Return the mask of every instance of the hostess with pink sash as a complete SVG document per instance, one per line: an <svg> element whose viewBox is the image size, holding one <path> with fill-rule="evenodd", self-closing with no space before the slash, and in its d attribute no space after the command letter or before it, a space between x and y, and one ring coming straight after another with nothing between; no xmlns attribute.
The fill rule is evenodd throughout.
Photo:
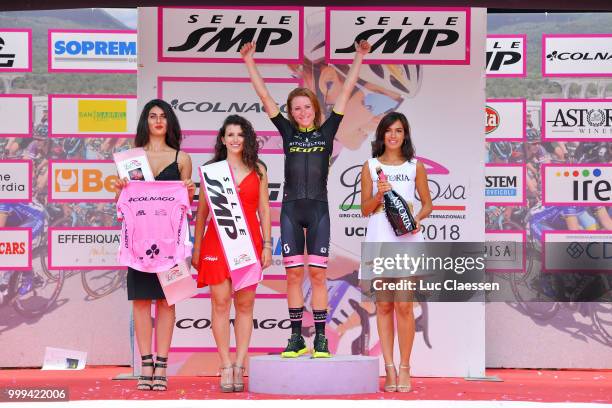
<svg viewBox="0 0 612 408"><path fill-rule="evenodd" d="M206 197L212 216L213 223L218 233L230 274L234 291L256 284L262 280L262 268L255 249L230 168L226 160L199 167L201 182L200 187L205 189Z"/></svg>

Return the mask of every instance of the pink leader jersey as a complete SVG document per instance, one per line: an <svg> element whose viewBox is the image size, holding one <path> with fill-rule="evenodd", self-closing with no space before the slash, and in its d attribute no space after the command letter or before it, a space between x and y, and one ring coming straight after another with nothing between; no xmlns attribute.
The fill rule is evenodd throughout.
<svg viewBox="0 0 612 408"><path fill-rule="evenodd" d="M123 220L120 246L118 258L120 263L140 271L154 273L167 271L178 263L191 255L192 244L189 239L189 233L187 217L191 212L187 189L181 181L154 181L148 182L138 181L128 183L121 193L117 205L117 215L119 220Z"/></svg>

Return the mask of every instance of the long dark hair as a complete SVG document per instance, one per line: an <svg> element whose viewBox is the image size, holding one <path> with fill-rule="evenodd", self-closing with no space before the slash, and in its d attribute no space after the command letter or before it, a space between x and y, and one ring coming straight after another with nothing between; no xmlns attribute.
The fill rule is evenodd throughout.
<svg viewBox="0 0 612 408"><path fill-rule="evenodd" d="M385 145L384 140L386 131L391 125L397 121L400 121L404 129L404 142L402 143L401 150L403 156L409 161L413 159L415 154L415 150L411 138L410 126L405 115L399 112L390 112L381 119L377 127L375 140L372 143L372 157L379 157L385 152Z"/></svg>
<svg viewBox="0 0 612 408"><path fill-rule="evenodd" d="M263 176L257 164L258 162L264 164L258 158L258 154L259 146L256 138L256 134L251 123L245 118L239 115L234 114L227 117L219 131L216 139L214 155L212 159L205 164L207 164L221 161L227 159L227 148L223 143L222 139L225 135L226 129L229 125L236 125L240 126L244 137L242 156L243 161L250 170L255 170L260 178Z"/></svg>
<svg viewBox="0 0 612 408"><path fill-rule="evenodd" d="M182 135L178 119L171 106L163 100L159 99L153 99L144 106L140 116L136 131L135 144L136 147L144 147L149 141L149 135L148 116L151 109L156 106L163 110L166 117L167 127L165 141L168 146L176 150L180 150Z"/></svg>

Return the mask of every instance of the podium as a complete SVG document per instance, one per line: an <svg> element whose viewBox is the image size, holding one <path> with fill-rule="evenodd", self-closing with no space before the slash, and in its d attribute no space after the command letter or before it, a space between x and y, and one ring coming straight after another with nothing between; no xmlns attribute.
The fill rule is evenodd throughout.
<svg viewBox="0 0 612 408"><path fill-rule="evenodd" d="M296 358L282 358L278 355L266 355L249 358L249 392L285 395L338 395L376 393L379 388L379 357L345 355L314 359L307 355Z"/></svg>

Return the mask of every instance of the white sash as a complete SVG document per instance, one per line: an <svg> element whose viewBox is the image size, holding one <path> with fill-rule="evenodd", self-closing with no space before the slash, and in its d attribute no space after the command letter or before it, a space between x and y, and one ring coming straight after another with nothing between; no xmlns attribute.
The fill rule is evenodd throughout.
<svg viewBox="0 0 612 408"><path fill-rule="evenodd" d="M229 269L234 292L262 281L262 268L255 251L254 244L247 225L231 171L227 161L221 161L200 167L201 188L205 189L206 197L213 221L221 241L225 259Z"/></svg>

